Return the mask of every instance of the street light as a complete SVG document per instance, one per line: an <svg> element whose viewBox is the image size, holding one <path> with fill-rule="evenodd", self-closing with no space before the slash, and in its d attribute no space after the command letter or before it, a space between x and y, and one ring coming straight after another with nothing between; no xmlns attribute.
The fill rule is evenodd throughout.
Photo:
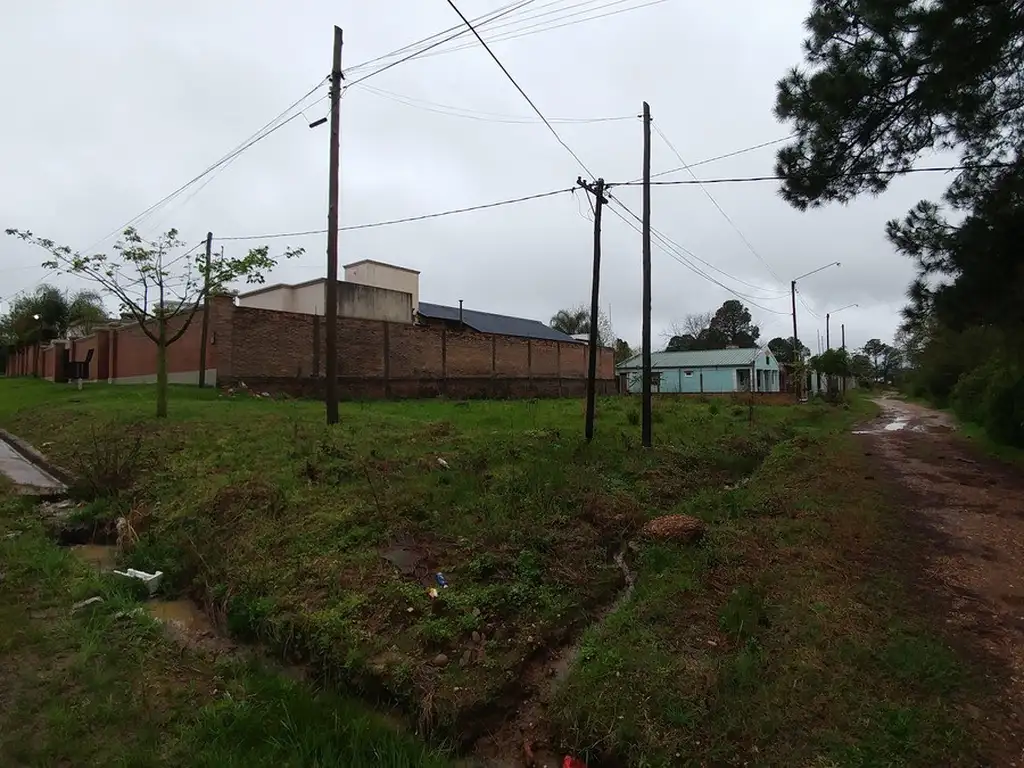
<svg viewBox="0 0 1024 768"><path fill-rule="evenodd" d="M38 322L38 329L34 355L34 375L38 378L40 375L40 352L42 341L42 332L43 326L42 319L40 314L33 314L33 319Z"/></svg>
<svg viewBox="0 0 1024 768"><path fill-rule="evenodd" d="M855 307L859 307L859 304L855 303L851 303L829 313L826 313L826 349L831 349L830 342L830 318L831 314L835 314L849 308ZM845 348L845 341L844 339L843 347Z"/></svg>
<svg viewBox="0 0 1024 768"><path fill-rule="evenodd" d="M798 338L796 307L796 282L831 267L841 267L841 263L837 261L829 263L795 278L791 282L791 294L792 316L793 332L794 354L794 360L798 354L802 363L802 355L800 351L800 345ZM799 388L797 394L800 395Z"/></svg>

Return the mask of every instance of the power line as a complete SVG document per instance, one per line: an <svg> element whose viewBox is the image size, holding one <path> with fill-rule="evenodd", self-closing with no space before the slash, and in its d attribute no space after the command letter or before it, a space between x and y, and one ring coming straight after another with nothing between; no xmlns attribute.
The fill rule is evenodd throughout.
<svg viewBox="0 0 1024 768"><path fill-rule="evenodd" d="M966 170L976 170L1006 168L1014 165L1009 163L940 166L842 173L818 176L820 179L869 176L888 176L892 177L919 173L948 172ZM785 181L790 177L779 175L760 176L663 181L651 181L652 185L668 186L763 182L768 181ZM639 181L609 183L608 187L637 186L643 183Z"/></svg>
<svg viewBox="0 0 1024 768"><path fill-rule="evenodd" d="M573 191L575 187L571 187L483 204L408 217L387 220L363 224L351 225L339 227L339 231L350 231L374 228L392 225L419 221L457 214L471 212L493 208L549 197L564 193ZM263 240L326 234L327 229L299 231L256 235L221 237L214 237L220 241Z"/></svg>
<svg viewBox="0 0 1024 768"><path fill-rule="evenodd" d="M459 29L459 31L412 52L396 60L386 64L371 72L349 83L345 87L351 87L414 58L421 56L428 51L465 34L465 30ZM523 1L494 15L482 23L492 21L507 15L533 2L535 0L521 0ZM358 68L358 66L346 71L350 72Z"/></svg>
<svg viewBox="0 0 1024 768"><path fill-rule="evenodd" d="M480 35L472 24L457 7L453 0L446 1L459 16L509 80L519 92L542 121L555 138L587 173L591 178L595 176L572 149L564 142L549 121L541 112Z"/></svg>
<svg viewBox="0 0 1024 768"><path fill-rule="evenodd" d="M789 312L774 310L757 303L756 299L731 288L694 265L680 254L686 250L670 239L652 228L653 242L665 253L699 276L722 288L732 295L743 300L766 313L788 316ZM609 208L623 221L635 231L641 234L642 230L638 226L618 212L613 206ZM621 207L634 218L639 218L634 212L613 196L609 195L609 199Z"/></svg>
<svg viewBox="0 0 1024 768"><path fill-rule="evenodd" d="M693 163L688 166L682 166L653 174L651 177L654 178L675 173L682 170L688 170L703 165L744 154L784 142L794 137L795 133L790 135L761 143L748 147L723 154ZM642 181L639 178L634 181Z"/></svg>
<svg viewBox="0 0 1024 768"><path fill-rule="evenodd" d="M561 24L555 24L554 22L580 15L583 11L571 14L567 14L557 19L551 19L542 23L529 26L516 30L507 30L505 33L488 38L489 42L494 43L508 41L532 35L556 30L562 28L621 14L666 2L668 0L648 0L634 6L604 13L596 14L572 21L567 21ZM433 52L430 56L444 55L471 47L468 43ZM591 12L619 4L626 0L615 0L605 5L586 11Z"/></svg>
<svg viewBox="0 0 1024 768"><path fill-rule="evenodd" d="M784 285L783 281L767 261L761 255L735 222L722 207L707 188L701 183L700 188L737 234L747 248L768 270L779 283ZM683 166L696 181L698 179L676 148L656 123L654 129Z"/></svg>
<svg viewBox="0 0 1024 768"><path fill-rule="evenodd" d="M482 111L421 99L363 84L362 88L375 95L407 106L435 113L487 122L511 124L525 124L534 125L540 122L537 118ZM636 116L631 114L622 116L589 118L548 118L552 124L584 124L614 122L636 120Z"/></svg>
<svg viewBox="0 0 1024 768"><path fill-rule="evenodd" d="M172 200L197 181L224 165L301 114L297 113L282 121L285 116L311 95L328 79L324 78L274 118L245 140L233 150L193 178L122 225L112 230L87 248L81 250L86 253L113 235L120 233L126 228L138 222Z"/></svg>
<svg viewBox="0 0 1024 768"><path fill-rule="evenodd" d="M346 68L344 73L353 74L366 69L377 63L399 56L416 47L432 43L442 36L457 32L462 35L468 32L461 23L396 49L388 53ZM533 0L526 1L516 0L517 1L475 18L473 22L487 23L487 17L493 14L507 13L511 14L523 6L532 4Z"/></svg>

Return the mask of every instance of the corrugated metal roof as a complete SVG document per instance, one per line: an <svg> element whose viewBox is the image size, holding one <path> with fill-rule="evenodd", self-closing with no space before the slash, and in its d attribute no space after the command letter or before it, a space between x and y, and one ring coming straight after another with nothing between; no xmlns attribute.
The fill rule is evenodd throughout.
<svg viewBox="0 0 1024 768"><path fill-rule="evenodd" d="M739 349L727 349L661 352L652 353L652 368L675 368L725 366L749 366L755 357L762 350L755 348L743 348ZM641 368L641 356L637 355L619 364L616 368L623 369Z"/></svg>
<svg viewBox="0 0 1024 768"><path fill-rule="evenodd" d="M577 343L572 337L549 327L538 321L466 309L462 309L462 321L467 327L480 332L564 342ZM459 322L459 308L443 305L420 302L418 311L423 317Z"/></svg>

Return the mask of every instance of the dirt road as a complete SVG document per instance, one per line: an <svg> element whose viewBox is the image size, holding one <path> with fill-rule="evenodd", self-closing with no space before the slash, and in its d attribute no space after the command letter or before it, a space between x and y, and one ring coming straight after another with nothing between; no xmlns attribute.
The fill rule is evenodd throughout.
<svg viewBox="0 0 1024 768"><path fill-rule="evenodd" d="M906 541L896 550L906 555L906 570L922 600L946 627L949 640L983 668L999 692L997 700L968 710L1004 761L996 764L1024 766L1024 498L1024 472L982 454L956 433L952 420L946 414L900 400L881 398L882 417L857 432L900 498L905 511Z"/></svg>

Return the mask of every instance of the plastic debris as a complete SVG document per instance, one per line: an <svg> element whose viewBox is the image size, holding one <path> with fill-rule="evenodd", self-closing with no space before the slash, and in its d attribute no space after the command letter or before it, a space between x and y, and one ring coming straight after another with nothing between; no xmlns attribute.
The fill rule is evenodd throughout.
<svg viewBox="0 0 1024 768"><path fill-rule="evenodd" d="M437 461L438 465L445 469L450 469L449 465L446 460L440 457L437 457Z"/></svg>
<svg viewBox="0 0 1024 768"><path fill-rule="evenodd" d="M439 586L444 589L447 589L449 585L443 573L439 572L435 574L435 579L438 585Z"/></svg>
<svg viewBox="0 0 1024 768"><path fill-rule="evenodd" d="M439 593L437 589L432 587L428 590L427 595L432 599L436 599L439 597Z"/></svg>
<svg viewBox="0 0 1024 768"><path fill-rule="evenodd" d="M162 580L163 574L162 570L154 573L149 573L130 568L124 571L115 570L113 573L127 577L141 580L147 587L149 594L152 595L156 592Z"/></svg>
<svg viewBox="0 0 1024 768"><path fill-rule="evenodd" d="M586 763L580 759L567 755L563 757L562 768L587 768Z"/></svg>
<svg viewBox="0 0 1024 768"><path fill-rule="evenodd" d="M104 602L104 598L100 596L95 596L76 603L72 606L71 612L74 614L87 607Z"/></svg>

